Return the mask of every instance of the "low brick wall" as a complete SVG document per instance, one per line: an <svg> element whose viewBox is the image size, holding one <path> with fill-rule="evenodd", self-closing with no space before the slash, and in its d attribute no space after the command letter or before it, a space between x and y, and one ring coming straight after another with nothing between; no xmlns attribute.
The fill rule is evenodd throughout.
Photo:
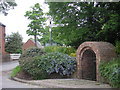
<svg viewBox="0 0 120 90"><path fill-rule="evenodd" d="M10 61L10 54L6 54L2 55L2 62L6 62Z"/></svg>

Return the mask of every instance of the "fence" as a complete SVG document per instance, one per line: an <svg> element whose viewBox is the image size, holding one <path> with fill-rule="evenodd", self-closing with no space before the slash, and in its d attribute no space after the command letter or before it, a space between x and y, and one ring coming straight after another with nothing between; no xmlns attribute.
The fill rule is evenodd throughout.
<svg viewBox="0 0 120 90"><path fill-rule="evenodd" d="M10 54L10 58L13 60L18 60L20 58L21 54Z"/></svg>

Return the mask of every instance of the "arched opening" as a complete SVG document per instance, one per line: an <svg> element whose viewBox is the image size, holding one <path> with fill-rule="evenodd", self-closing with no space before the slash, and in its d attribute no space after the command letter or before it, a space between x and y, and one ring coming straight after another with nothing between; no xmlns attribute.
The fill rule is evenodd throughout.
<svg viewBox="0 0 120 90"><path fill-rule="evenodd" d="M82 79L92 80L96 81L96 56L93 50L89 49L88 49L84 51L82 57L81 61L82 75Z"/></svg>

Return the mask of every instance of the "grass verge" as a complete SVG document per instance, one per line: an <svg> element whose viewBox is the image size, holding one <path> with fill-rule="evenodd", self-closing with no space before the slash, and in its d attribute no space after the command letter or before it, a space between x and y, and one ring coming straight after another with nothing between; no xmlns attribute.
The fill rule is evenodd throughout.
<svg viewBox="0 0 120 90"><path fill-rule="evenodd" d="M20 71L21 70L19 65L17 66L13 69L13 70L11 74L11 78L14 78Z"/></svg>

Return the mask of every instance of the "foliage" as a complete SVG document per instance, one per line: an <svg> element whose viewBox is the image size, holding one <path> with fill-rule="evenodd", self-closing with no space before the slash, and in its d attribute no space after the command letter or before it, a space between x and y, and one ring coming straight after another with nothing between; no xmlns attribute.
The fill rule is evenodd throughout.
<svg viewBox="0 0 120 90"><path fill-rule="evenodd" d="M7 36L6 39L5 47L5 51L9 53L18 53L18 49L21 53L22 49L22 45L23 45L22 41L22 37L18 32L16 33L12 33L12 34Z"/></svg>
<svg viewBox="0 0 120 90"><path fill-rule="evenodd" d="M101 75L102 76L106 79L108 79L110 85L117 88L120 88L120 57L118 58L108 62L103 62L100 64L99 71Z"/></svg>
<svg viewBox="0 0 120 90"><path fill-rule="evenodd" d="M44 47L44 51L46 52L50 52L48 53L53 52L53 53L57 52L70 55L71 53L75 53L76 50L72 47L68 47L58 46L46 46L48 47Z"/></svg>
<svg viewBox="0 0 120 90"><path fill-rule="evenodd" d="M34 37L35 43L35 47L36 45L36 43L37 35L41 35L41 34L43 31L43 27L45 19L46 18L42 15L44 15L43 11L40 6L39 3L36 3L32 8L31 6L31 10L26 12L25 17L26 17L31 21L29 25L28 24L29 29L27 31L28 36L29 35L33 35Z"/></svg>
<svg viewBox="0 0 120 90"><path fill-rule="evenodd" d="M49 27L47 25L43 32L42 35L43 33L42 38L39 39L40 42L45 46L46 43L50 43L50 36ZM51 35L52 43L56 43L58 45L63 45L65 43L63 41L55 39L54 35L53 34L54 31L51 32L52 37Z"/></svg>
<svg viewBox="0 0 120 90"><path fill-rule="evenodd" d="M20 57L21 61L23 58L30 58L28 57L32 58L36 56L41 56L45 54L44 50L40 48L34 47L30 47L32 48L28 48Z"/></svg>
<svg viewBox="0 0 120 90"><path fill-rule="evenodd" d="M32 58L32 57L29 58L22 58L22 60L20 62L20 66L23 71L27 73L34 79L38 80L39 79L43 79L47 78L47 74L44 69L45 68L39 67L39 63L36 59L35 61L35 57Z"/></svg>
<svg viewBox="0 0 120 90"><path fill-rule="evenodd" d="M56 40L58 40L64 42L65 45L69 46L69 45L74 47L77 48L82 42L87 41L107 41L112 43L115 44L115 40L118 39L119 41L120 37L120 30L119 32L120 24L120 20L119 22L120 16L120 9L117 8L120 8L120 2L82 2L48 2L48 3L50 10L49 14L53 17L55 24L62 24L64 25L52 28L52 37Z"/></svg>
<svg viewBox="0 0 120 90"><path fill-rule="evenodd" d="M116 45L115 50L119 55L120 53L120 41L116 41Z"/></svg>
<svg viewBox="0 0 120 90"><path fill-rule="evenodd" d="M72 58L66 54L56 53L49 53L45 55L44 55L43 51L40 56L39 52L35 53L34 52L31 48L29 51L28 49L26 54L26 52L22 54L19 61L21 69L32 76L35 79L42 79L49 78L49 75L53 73L57 73L63 76L70 76L76 69L76 62L75 58Z"/></svg>
<svg viewBox="0 0 120 90"><path fill-rule="evenodd" d="M19 65L15 67L12 72L11 77L12 78L16 76L20 71L21 69Z"/></svg>
<svg viewBox="0 0 120 90"><path fill-rule="evenodd" d="M17 49L15 53L22 54L22 49Z"/></svg>
<svg viewBox="0 0 120 90"><path fill-rule="evenodd" d="M8 14L7 11L11 9L14 9L15 5L16 7L17 5L14 0L1 0L0 3L0 13L2 13L6 16Z"/></svg>
<svg viewBox="0 0 120 90"><path fill-rule="evenodd" d="M21 69L32 76L34 79L42 79L46 77L46 73L42 68L38 68L38 64L39 64L37 60L35 60L35 57L38 56L40 57L46 53L42 50L42 49L34 47L27 49L20 57L19 62Z"/></svg>
<svg viewBox="0 0 120 90"><path fill-rule="evenodd" d="M57 53L49 53L44 56L41 58L35 58L39 60L39 66L40 66L45 69L45 70L49 75L53 73L57 73L63 76L70 76L72 73L73 75L73 73L76 69L76 62L75 58L72 58L66 54L59 53L55 52Z"/></svg>
<svg viewBox="0 0 120 90"><path fill-rule="evenodd" d="M70 56L72 57L76 57L76 53L71 53Z"/></svg>

